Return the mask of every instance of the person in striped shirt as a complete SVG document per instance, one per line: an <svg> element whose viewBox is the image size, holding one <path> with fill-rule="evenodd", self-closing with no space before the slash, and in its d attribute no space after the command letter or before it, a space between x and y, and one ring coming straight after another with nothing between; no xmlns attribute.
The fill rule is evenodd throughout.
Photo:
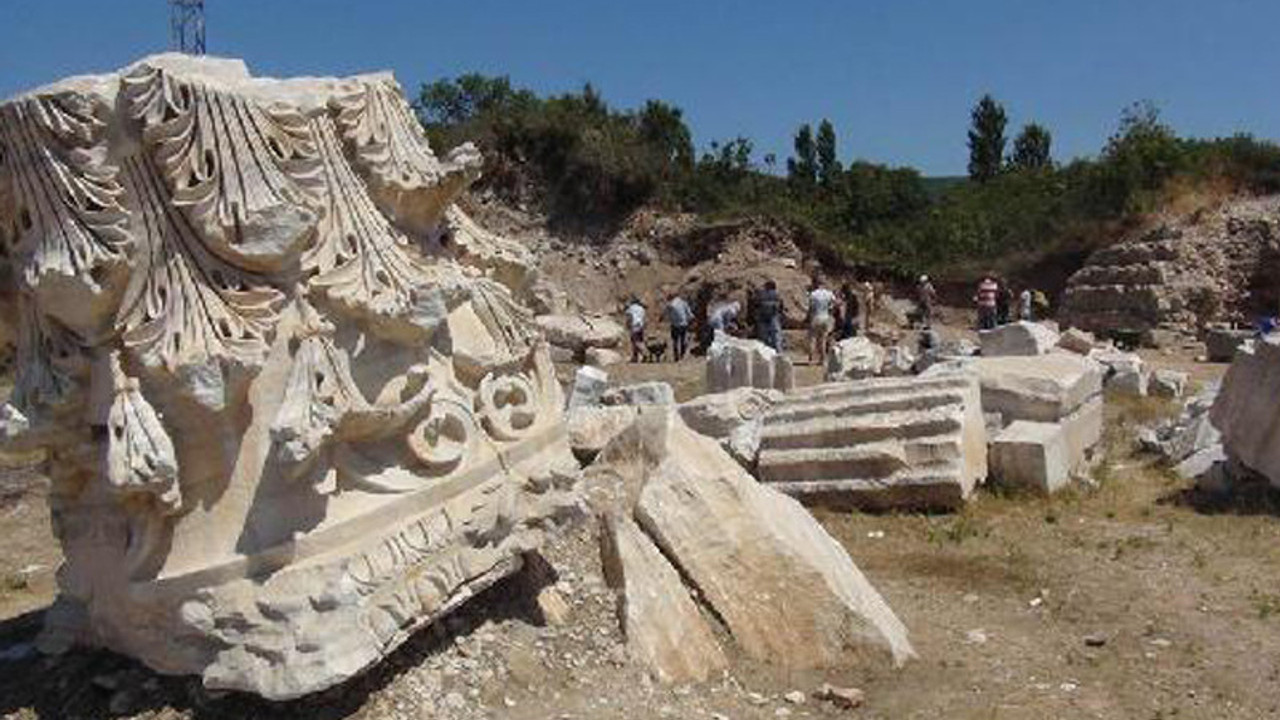
<svg viewBox="0 0 1280 720"><path fill-rule="evenodd" d="M989 330L996 327L998 298L1000 288L992 273L987 273L979 283L974 300L977 306L978 316L978 325L980 330Z"/></svg>

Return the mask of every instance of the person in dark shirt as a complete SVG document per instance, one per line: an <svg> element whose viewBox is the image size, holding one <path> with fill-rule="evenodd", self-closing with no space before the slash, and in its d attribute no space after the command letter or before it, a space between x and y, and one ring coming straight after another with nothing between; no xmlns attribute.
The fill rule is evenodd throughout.
<svg viewBox="0 0 1280 720"><path fill-rule="evenodd" d="M840 290L840 297L842 308L841 324L839 330L839 339L847 339L857 335L860 306L858 295L850 283L844 282Z"/></svg>
<svg viewBox="0 0 1280 720"><path fill-rule="evenodd" d="M758 338L767 345L775 350L780 352L782 348L781 335L782 328L783 306L776 284L773 280L768 280L765 284L763 289L756 295L755 310L755 318Z"/></svg>

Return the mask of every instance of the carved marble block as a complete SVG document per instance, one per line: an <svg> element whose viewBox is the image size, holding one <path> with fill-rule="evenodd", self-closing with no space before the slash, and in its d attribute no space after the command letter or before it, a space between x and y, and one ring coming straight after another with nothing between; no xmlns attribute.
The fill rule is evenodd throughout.
<svg viewBox="0 0 1280 720"><path fill-rule="evenodd" d="M561 397L545 345L529 315L493 270L518 252L473 224L452 202L477 175L480 158L471 145L437 158L390 74L334 79L253 79L240 61L160 55L110 75L75 77L0 104L0 239L16 280L17 376L11 398L0 410L0 435L11 446L47 450L53 524L66 556L41 645L53 652L78 644L102 645L136 657L163 673L201 674L206 685L288 699L333 685L376 663L412 633L518 567L547 528L576 511L576 468L566 444Z"/></svg>

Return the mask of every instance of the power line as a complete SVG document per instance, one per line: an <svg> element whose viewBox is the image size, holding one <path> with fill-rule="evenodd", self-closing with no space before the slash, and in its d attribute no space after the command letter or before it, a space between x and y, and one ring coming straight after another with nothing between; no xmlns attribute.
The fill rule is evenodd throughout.
<svg viewBox="0 0 1280 720"><path fill-rule="evenodd" d="M204 0L169 0L170 10L170 50L195 55L204 55L206 51L204 12Z"/></svg>

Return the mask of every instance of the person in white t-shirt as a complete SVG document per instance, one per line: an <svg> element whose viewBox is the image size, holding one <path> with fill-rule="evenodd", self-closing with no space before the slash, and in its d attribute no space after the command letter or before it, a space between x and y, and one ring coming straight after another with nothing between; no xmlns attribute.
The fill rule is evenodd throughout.
<svg viewBox="0 0 1280 720"><path fill-rule="evenodd" d="M644 349L646 309L637 297L633 296L624 311L626 325L630 335L632 354L632 363L638 363L643 359Z"/></svg>
<svg viewBox="0 0 1280 720"><path fill-rule="evenodd" d="M809 351L809 362L813 365L816 356L818 362L822 362L826 356L829 339L835 325L833 311L836 300L834 293L825 287L820 278L815 276L809 293L809 309L808 313L810 346Z"/></svg>

